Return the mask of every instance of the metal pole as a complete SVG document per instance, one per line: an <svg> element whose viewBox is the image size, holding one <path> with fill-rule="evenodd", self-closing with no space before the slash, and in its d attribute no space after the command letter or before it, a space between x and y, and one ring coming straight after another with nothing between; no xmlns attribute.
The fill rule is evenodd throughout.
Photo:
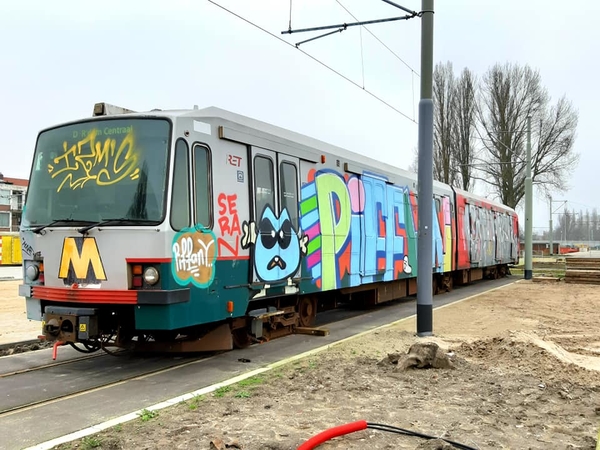
<svg viewBox="0 0 600 450"><path fill-rule="evenodd" d="M525 262L524 279L529 280L532 278L532 214L532 185L531 162L531 118L530 114L527 118L527 149L525 189L526 198L525 203Z"/></svg>
<svg viewBox="0 0 600 450"><path fill-rule="evenodd" d="M553 221L552 200L552 196L550 196L550 209L549 230L549 238L550 250L549 255L552 256L553 254Z"/></svg>
<svg viewBox="0 0 600 450"><path fill-rule="evenodd" d="M433 93L432 89L433 79L433 18L434 0L422 0L421 35L421 83L418 122L418 254L417 305L417 335L421 337L433 335L433 294L432 290L433 250L433 213Z"/></svg>
<svg viewBox="0 0 600 450"><path fill-rule="evenodd" d="M529 281L533 276L533 260L532 262L533 246L532 238L533 230L532 224L533 206L533 195L531 181L531 116L527 116L527 166L525 176L525 269L524 278Z"/></svg>

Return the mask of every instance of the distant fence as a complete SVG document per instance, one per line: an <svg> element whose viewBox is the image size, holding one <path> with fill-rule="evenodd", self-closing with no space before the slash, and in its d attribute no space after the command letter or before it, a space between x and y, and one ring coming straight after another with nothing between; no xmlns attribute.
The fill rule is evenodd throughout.
<svg viewBox="0 0 600 450"><path fill-rule="evenodd" d="M22 260L21 245L18 233L0 233L0 265L22 265Z"/></svg>

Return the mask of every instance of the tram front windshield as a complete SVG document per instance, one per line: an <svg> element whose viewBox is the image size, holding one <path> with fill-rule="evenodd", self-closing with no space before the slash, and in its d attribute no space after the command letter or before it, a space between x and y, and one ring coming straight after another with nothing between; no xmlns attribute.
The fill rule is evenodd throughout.
<svg viewBox="0 0 600 450"><path fill-rule="evenodd" d="M161 223L164 219L170 131L170 122L162 119L106 119L78 123L48 130L40 133L36 146L22 224L26 226L47 225L56 221L58 226L68 226L69 222L98 222L115 219L123 219L120 224L131 222L143 224ZM66 221L59 225L57 221Z"/></svg>

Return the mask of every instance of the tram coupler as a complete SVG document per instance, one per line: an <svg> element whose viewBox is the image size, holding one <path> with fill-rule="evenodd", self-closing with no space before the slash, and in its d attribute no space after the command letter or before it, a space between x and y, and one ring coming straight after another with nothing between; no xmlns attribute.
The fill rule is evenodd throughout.
<svg viewBox="0 0 600 450"><path fill-rule="evenodd" d="M86 341L98 336L98 310L94 308L86 308L55 306L47 306L44 312L44 318L43 333L47 340L52 341L73 342Z"/></svg>

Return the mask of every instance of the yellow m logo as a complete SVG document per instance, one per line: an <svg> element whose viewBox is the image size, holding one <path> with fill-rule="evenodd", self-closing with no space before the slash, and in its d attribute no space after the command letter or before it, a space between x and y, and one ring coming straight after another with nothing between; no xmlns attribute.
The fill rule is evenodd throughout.
<svg viewBox="0 0 600 450"><path fill-rule="evenodd" d="M64 240L58 277L65 280L69 284L77 281L92 282L96 282L100 280L106 280L106 276L99 253L95 238L91 237L66 237Z"/></svg>

